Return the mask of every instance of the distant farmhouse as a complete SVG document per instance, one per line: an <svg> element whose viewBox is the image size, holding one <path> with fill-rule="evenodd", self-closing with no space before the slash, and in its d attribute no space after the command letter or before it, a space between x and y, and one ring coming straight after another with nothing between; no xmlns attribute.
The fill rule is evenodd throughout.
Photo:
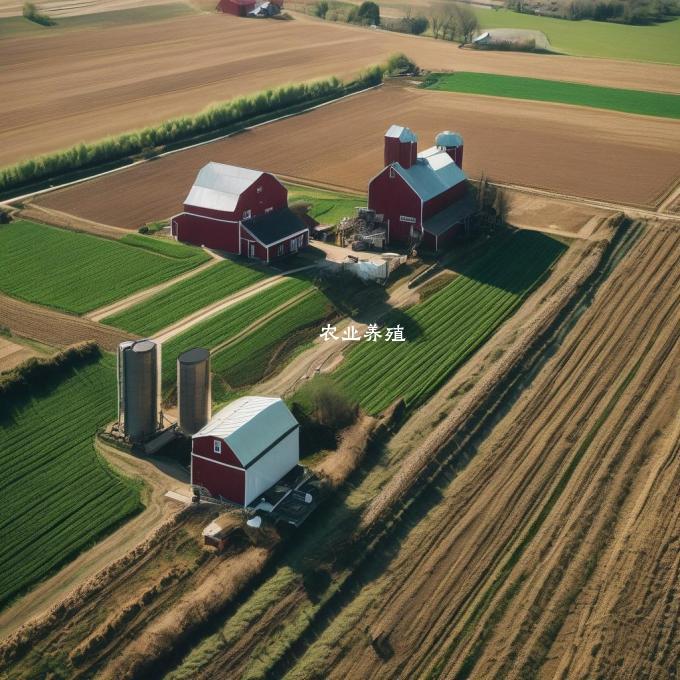
<svg viewBox="0 0 680 680"><path fill-rule="evenodd" d="M177 240L267 262L296 252L308 245L309 231L298 217L288 208L287 189L275 176L269 173L219 163L210 162L200 170L184 203L184 211L171 218L171 233Z"/></svg>
<svg viewBox="0 0 680 680"><path fill-rule="evenodd" d="M216 8L220 12L243 17L249 16L262 17L273 16L280 13L283 6L283 0L246 0L220 0Z"/></svg>
<svg viewBox="0 0 680 680"><path fill-rule="evenodd" d="M459 134L452 132L442 132L437 135L435 146L418 153L416 135L407 127L392 125L386 132L384 140L384 169L370 181L368 191L368 207L382 218L387 227L387 241L406 243L421 239L429 249L438 250L448 245L475 211L474 201L468 192L467 178L462 169L463 157L463 139Z"/></svg>

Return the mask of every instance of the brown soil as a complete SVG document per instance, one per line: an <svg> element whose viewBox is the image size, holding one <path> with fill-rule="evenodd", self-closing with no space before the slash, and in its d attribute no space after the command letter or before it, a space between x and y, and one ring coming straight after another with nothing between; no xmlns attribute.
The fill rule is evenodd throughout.
<svg viewBox="0 0 680 680"><path fill-rule="evenodd" d="M128 333L79 317L63 313L55 310L19 300L0 294L0 319L2 324L10 328L13 334L35 340L52 346L63 347L76 343L91 340L96 342L106 351L115 351L120 342L137 337Z"/></svg>
<svg viewBox="0 0 680 680"><path fill-rule="evenodd" d="M334 639L331 627L318 641L325 651L324 666L315 670L325 677L415 677L437 667L440 677L455 677L467 658L477 662L467 668L466 677L632 677L671 677L680 651L678 635L678 533L680 468L678 411L680 407L680 293L680 227L658 224L646 231L600 288L595 299L511 410L486 438L470 465L451 482L440 487L441 500L402 540L384 575L369 583L338 617L355 617L361 624L341 639ZM304 656L296 677L309 677ZM369 638L381 635L377 654ZM335 629L350 630L337 619Z"/></svg>
<svg viewBox="0 0 680 680"><path fill-rule="evenodd" d="M195 112L211 103L283 83L333 75L350 77L369 64L379 62L395 51L405 51L425 69L467 70L572 80L602 85L663 91L680 91L679 67L581 58L502 53L481 53L458 49L455 44L315 20L301 15L288 22L252 21L211 13L144 24L18 37L3 39L0 90L3 94L3 125L0 134L0 165L154 123L175 116ZM455 116L447 122L458 126Z"/></svg>
<svg viewBox="0 0 680 680"><path fill-rule="evenodd" d="M36 198L35 203L89 220L131 228L178 212L199 168L209 161L218 160L248 167L264 168L286 178L365 191L369 180L381 168L384 130L394 121L411 126L418 133L421 149L432 145L436 132L454 126L466 140L464 167L473 178L484 172L495 181L537 187L565 194L630 204L653 206L680 174L680 133L676 122L604 111L537 103L480 98L392 84L304 114L266 125L208 145L203 145ZM549 222L559 225L559 206ZM102 198L126 195L126 202ZM323 129L323 143L318 137Z"/></svg>
<svg viewBox="0 0 680 680"><path fill-rule="evenodd" d="M0 372L7 371L13 368L30 357L37 356L38 352L28 346L14 342L4 337L0 337Z"/></svg>

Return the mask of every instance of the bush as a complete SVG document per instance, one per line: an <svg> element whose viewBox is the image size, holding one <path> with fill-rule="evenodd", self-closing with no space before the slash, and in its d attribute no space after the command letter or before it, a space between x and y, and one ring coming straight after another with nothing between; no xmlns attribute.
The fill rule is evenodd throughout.
<svg viewBox="0 0 680 680"><path fill-rule="evenodd" d="M396 19L383 19L381 24L384 29L397 32L416 35L420 35L426 31L429 25L428 19L422 16L416 17L407 17Z"/></svg>
<svg viewBox="0 0 680 680"><path fill-rule="evenodd" d="M366 0L355 10L354 8L348 17L348 21L365 25L380 25L380 12L378 4L370 0ZM354 17L351 20L350 17Z"/></svg>
<svg viewBox="0 0 680 680"><path fill-rule="evenodd" d="M323 449L335 449L337 442L337 436L340 430L352 424L356 419L358 412L357 402L350 397L347 392L329 376L320 375L305 385L294 395L290 404L291 410L301 425L300 446L303 455L307 456Z"/></svg>
<svg viewBox="0 0 680 680"><path fill-rule="evenodd" d="M312 10L312 14L325 20L329 8L329 4L327 0L319 0L313 8Z"/></svg>
<svg viewBox="0 0 680 680"><path fill-rule="evenodd" d="M149 232L149 227L145 225L139 227L138 232L141 234L148 234Z"/></svg>
<svg viewBox="0 0 680 680"><path fill-rule="evenodd" d="M30 2L24 2L22 13L24 18L44 26L51 26L56 25L56 22L47 15L39 12L34 3Z"/></svg>
<svg viewBox="0 0 680 680"><path fill-rule="evenodd" d="M412 60L403 53L398 53L389 57L386 63L386 73L389 75L418 74L418 68Z"/></svg>

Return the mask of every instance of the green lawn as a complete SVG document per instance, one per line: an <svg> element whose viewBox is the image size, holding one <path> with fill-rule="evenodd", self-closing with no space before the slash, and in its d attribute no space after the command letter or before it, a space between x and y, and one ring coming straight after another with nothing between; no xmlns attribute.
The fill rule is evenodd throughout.
<svg viewBox="0 0 680 680"><path fill-rule="evenodd" d="M114 418L116 411L115 359L108 355L97 362L78 369L56 386L29 402L18 406L0 425L0 474L3 486L0 516L0 607L21 591L45 577L60 564L72 557L121 520L140 508L139 487L116 474L96 453L93 447L93 439L96 429Z"/></svg>
<svg viewBox="0 0 680 680"><path fill-rule="evenodd" d="M427 88L447 91L562 103L613 110L636 114L676 118L680 118L680 95L601 87L582 84L522 77L505 76L486 73L459 72L454 74L435 74L435 81Z"/></svg>
<svg viewBox="0 0 680 680"><path fill-rule="evenodd" d="M59 31L64 30L88 28L96 28L100 29L163 20L196 13L195 9L188 4L179 3L166 4L87 14L69 17L51 17L56 21L55 25L47 27L28 20L22 16L9 17L0 19L0 38L13 37ZM49 15L49 9L45 12Z"/></svg>
<svg viewBox="0 0 680 680"><path fill-rule="evenodd" d="M287 185L289 192L289 203L303 202L311 205L308 215L321 224L336 224L344 217L354 216L356 207L366 205L366 200L365 196L341 193L290 184Z"/></svg>
<svg viewBox="0 0 680 680"><path fill-rule="evenodd" d="M422 404L495 330L512 312L565 248L563 244L538 232L522 231L495 239L484 253L458 267L458 276L438 292L401 314L395 314L384 326L403 325L406 342L389 342L382 339L375 342L362 341L352 349L335 375L341 384L370 414L377 414L399 398L403 398L407 407L412 408Z"/></svg>
<svg viewBox="0 0 680 680"><path fill-rule="evenodd" d="M0 291L17 298L79 314L90 311L143 289L172 278L197 266L208 259L209 255L197 248L135 234L116 241L21 220L0 227Z"/></svg>
<svg viewBox="0 0 680 680"><path fill-rule="evenodd" d="M553 48L557 51L575 55L680 64L680 17L658 25L637 26L587 20L575 21L517 13L509 10L491 10L472 6L482 29L503 28L518 28L538 30L546 34Z"/></svg>
<svg viewBox="0 0 680 680"><path fill-rule="evenodd" d="M248 264L225 260L210 267L189 278L175 284L139 304L104 319L103 323L110 325L144 336L151 335L190 314L255 283L269 275L264 271Z"/></svg>

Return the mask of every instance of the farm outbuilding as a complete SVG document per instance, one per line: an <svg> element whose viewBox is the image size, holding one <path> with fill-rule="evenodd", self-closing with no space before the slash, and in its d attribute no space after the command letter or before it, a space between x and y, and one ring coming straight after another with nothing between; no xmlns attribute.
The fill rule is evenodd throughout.
<svg viewBox="0 0 680 680"><path fill-rule="evenodd" d="M384 142L384 169L369 182L368 197L368 208L382 216L387 226L387 242L413 243L421 238L425 245L434 250L441 249L450 243L474 211L474 204L468 195L468 184L466 176L462 169L463 155L463 140L459 134L447 131L437 134L434 146L418 153L416 135L407 127L392 125L386 132Z"/></svg>
<svg viewBox="0 0 680 680"><path fill-rule="evenodd" d="M299 424L280 398L249 396L235 400L216 414L209 423L192 437L191 474L191 484L208 490L211 495L246 507L279 481L299 463Z"/></svg>
<svg viewBox="0 0 680 680"><path fill-rule="evenodd" d="M256 0L220 0L216 7L217 11L238 16L244 17L248 15L248 13L255 9L256 4Z"/></svg>
<svg viewBox="0 0 680 680"><path fill-rule="evenodd" d="M171 224L173 236L178 240L232 253L267 262L297 252L309 244L309 231L298 216L289 210L287 200L287 188L272 174L225 164L211 162L201 169L184 203L184 211L172 217Z"/></svg>

